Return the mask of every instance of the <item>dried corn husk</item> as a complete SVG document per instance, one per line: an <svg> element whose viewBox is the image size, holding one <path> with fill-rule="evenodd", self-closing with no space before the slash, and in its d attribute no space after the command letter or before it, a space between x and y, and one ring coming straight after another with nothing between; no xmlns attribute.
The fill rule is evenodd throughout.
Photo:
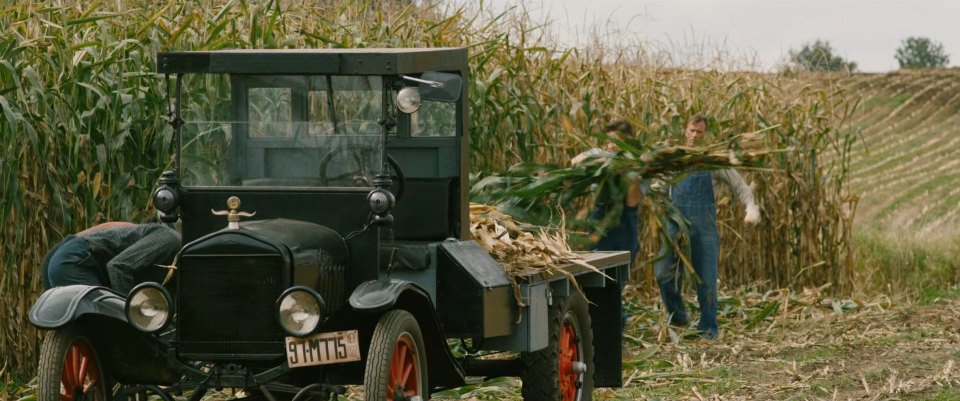
<svg viewBox="0 0 960 401"><path fill-rule="evenodd" d="M567 242L566 234L562 227L555 229L526 225L524 229L514 221L512 217L501 212L493 206L473 203L470 206L471 233L473 238L498 261L508 274L515 277L528 276L536 274L548 275L561 274L560 265L577 264L598 272L596 268L586 263L580 255L572 251Z"/></svg>
<svg viewBox="0 0 960 401"><path fill-rule="evenodd" d="M563 226L553 229L516 223L512 217L499 211L493 206L482 204L470 203L470 229L472 237L501 265L513 283L515 300L520 307L526 306L520 294L518 282L535 275L548 276L561 275L566 277L577 291L583 294L573 275L562 266L574 264L602 274L597 268L585 262L580 255L572 251L567 242L566 232Z"/></svg>

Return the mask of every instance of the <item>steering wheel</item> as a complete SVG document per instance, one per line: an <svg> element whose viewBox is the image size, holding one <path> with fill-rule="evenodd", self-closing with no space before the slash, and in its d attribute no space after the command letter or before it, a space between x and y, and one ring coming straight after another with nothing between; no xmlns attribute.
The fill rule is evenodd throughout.
<svg viewBox="0 0 960 401"><path fill-rule="evenodd" d="M374 151L373 147L366 146L355 148L349 148L352 158L356 166L356 170L348 171L336 176L331 177L327 173L330 163L336 155L349 150L344 147L335 148L329 151L320 159L320 184L328 187L331 180L341 180L350 179L354 186L370 186L370 176L365 170L365 159L363 155L369 154ZM393 156L387 154L387 162L390 168L393 172L390 176L394 184L394 195L398 201L403 195L405 191L405 177L399 164Z"/></svg>
<svg viewBox="0 0 960 401"><path fill-rule="evenodd" d="M319 172L320 184L323 186L329 186L331 180L342 182L348 180L355 186L370 186L369 174L365 170L366 163L364 155L369 154L375 150L369 146L361 146L352 148L342 147L338 147L330 150L320 159ZM328 170L330 163L336 155L349 151L356 168L334 176L328 176Z"/></svg>

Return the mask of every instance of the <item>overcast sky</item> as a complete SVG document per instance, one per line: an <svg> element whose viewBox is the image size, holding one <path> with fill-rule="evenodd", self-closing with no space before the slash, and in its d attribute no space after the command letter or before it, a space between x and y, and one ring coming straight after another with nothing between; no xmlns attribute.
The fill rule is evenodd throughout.
<svg viewBox="0 0 960 401"><path fill-rule="evenodd" d="M524 0L526 7L535 16L549 15L558 36L566 44L576 45L583 36L584 27L598 27L622 31L627 38L654 43L657 48L670 50L681 55L690 48L701 47L733 53L741 60L753 57L762 69L771 69L787 58L788 52L816 39L827 40L839 55L857 63L859 71L880 72L898 69L894 55L902 40L910 36L924 36L941 43L950 57L950 66L960 65L960 0L805 0L687 0L683 1L641 0ZM515 4L519 0L487 0L488 5L499 7Z"/></svg>

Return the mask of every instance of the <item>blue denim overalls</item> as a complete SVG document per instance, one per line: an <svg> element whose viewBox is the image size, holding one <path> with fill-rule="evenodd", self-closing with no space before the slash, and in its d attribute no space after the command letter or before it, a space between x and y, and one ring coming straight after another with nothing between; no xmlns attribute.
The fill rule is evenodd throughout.
<svg viewBox="0 0 960 401"><path fill-rule="evenodd" d="M630 260L628 269L632 268L634 262L639 249L638 237L639 233L638 206L630 207L624 206L617 226L611 227L605 232L603 237L599 239L594 249L601 251L619 251L630 250ZM597 205L592 211L590 217L592 220L601 221L606 213L606 208ZM621 314L621 327L626 327L627 318L626 311L622 309ZM618 280L619 290L622 295L626 283L622 280Z"/></svg>
<svg viewBox="0 0 960 401"><path fill-rule="evenodd" d="M599 239L595 247L596 250L605 251L621 251L628 250L631 254L630 263L632 264L639 249L638 236L639 227L638 212L638 207L630 207L624 206L617 226L611 227L606 231L603 237ZM598 221L602 219L606 213L606 208L599 206L594 208L590 216L592 220Z"/></svg>
<svg viewBox="0 0 960 401"><path fill-rule="evenodd" d="M696 290L701 311L701 315L698 327L704 338L715 338L718 332L717 321L717 283L719 242L716 219L716 204L714 196L711 172L693 172L673 187L671 196L674 204L690 223L689 232L691 251L691 262L699 279ZM682 273L672 247L665 245L662 252L666 252L666 256L657 262L654 267L662 298L668 313L672 314L671 323L683 326L689 322L681 294L682 286ZM668 227L670 236L675 238L679 228L672 221Z"/></svg>

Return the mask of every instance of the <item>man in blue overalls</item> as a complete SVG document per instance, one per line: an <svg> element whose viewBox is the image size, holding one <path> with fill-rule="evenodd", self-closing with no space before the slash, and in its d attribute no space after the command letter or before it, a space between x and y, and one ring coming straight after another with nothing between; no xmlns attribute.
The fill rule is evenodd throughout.
<svg viewBox="0 0 960 401"><path fill-rule="evenodd" d="M760 219L759 209L749 188L736 170L726 169L715 171L693 171L671 188L671 197L674 204L689 223L689 237L691 248L691 262L699 280L696 287L701 316L697 327L703 339L715 339L718 335L717 312L717 285L719 242L716 218L716 206L713 187L713 180L725 181L746 209L745 223L756 224ZM670 324L676 326L687 326L689 321L682 298L682 271L672 247L666 243L663 249L664 257L654 264L655 275L658 282L664 306L670 315ZM705 116L697 115L689 119L685 132L686 146L695 146L706 134L707 121ZM670 236L675 239L679 228L672 221L668 228Z"/></svg>

